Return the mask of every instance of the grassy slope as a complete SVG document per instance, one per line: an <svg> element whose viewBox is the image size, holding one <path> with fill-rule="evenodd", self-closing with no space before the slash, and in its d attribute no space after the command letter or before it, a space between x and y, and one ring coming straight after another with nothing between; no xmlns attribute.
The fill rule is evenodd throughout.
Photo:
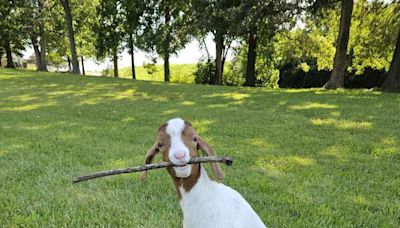
<svg viewBox="0 0 400 228"><path fill-rule="evenodd" d="M177 82L189 84L194 81L194 76L193 74L196 70L196 64L170 64L171 82ZM146 69L143 67L135 67L137 79L142 80L160 81L164 81L164 70L163 65L156 65L156 72L152 75L148 74ZM131 78L131 67L128 67L120 69L120 76L123 78Z"/></svg>
<svg viewBox="0 0 400 228"><path fill-rule="evenodd" d="M236 159L233 167L226 168L226 184L238 190L250 203L269 226L311 227L330 226L395 227L400 225L400 95L364 91L274 90L170 84L101 78L7 70L0 69L0 221L6 226L22 224L29 227L66 226L74 227L108 225L154 227L181 226L181 214L172 183L164 170L152 171L145 183L139 182L137 174L105 178L75 185L70 183L73 176L99 170L137 165L142 163L147 149L153 144L156 128L171 117L180 116L192 121L198 132L214 146L220 155L230 155Z"/></svg>

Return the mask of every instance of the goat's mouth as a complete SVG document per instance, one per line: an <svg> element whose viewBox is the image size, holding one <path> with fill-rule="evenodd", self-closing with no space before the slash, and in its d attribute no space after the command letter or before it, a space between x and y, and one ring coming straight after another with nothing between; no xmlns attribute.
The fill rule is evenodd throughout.
<svg viewBox="0 0 400 228"><path fill-rule="evenodd" d="M192 167L191 166L193 165L187 164L185 165L175 166L174 168L176 177L181 178L185 178L190 176L191 174Z"/></svg>

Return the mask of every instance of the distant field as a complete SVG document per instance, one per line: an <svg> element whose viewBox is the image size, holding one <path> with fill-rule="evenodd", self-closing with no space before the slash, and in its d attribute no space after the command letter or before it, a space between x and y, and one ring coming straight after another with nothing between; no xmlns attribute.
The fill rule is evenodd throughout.
<svg viewBox="0 0 400 228"><path fill-rule="evenodd" d="M148 149L153 145L157 128L168 119L178 116L190 120L201 136L214 146L218 155L229 155L235 159L233 167L223 167L226 173L224 183L234 188L244 196L269 227L400 227L400 95L366 90L278 89L232 87L125 80L101 77L84 77L76 75L0 69L0 227L182 227L182 215L172 181L165 170L152 170L145 182L140 182L137 174L122 175L94 180L73 185L71 181L74 176L100 170L120 168L142 164Z"/></svg>
<svg viewBox="0 0 400 228"><path fill-rule="evenodd" d="M194 82L194 76L193 74L196 70L196 64L171 64L170 67L171 78L171 82L190 84ZM156 72L150 75L144 67L136 67L136 75L138 80L162 81L164 81L164 70L163 65L156 65ZM120 78L131 78L131 67L128 67L120 69Z"/></svg>

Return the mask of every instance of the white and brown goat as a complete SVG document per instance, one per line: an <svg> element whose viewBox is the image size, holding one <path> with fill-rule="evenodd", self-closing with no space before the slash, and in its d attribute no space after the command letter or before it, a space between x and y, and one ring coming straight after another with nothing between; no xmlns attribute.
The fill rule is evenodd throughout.
<svg viewBox="0 0 400 228"><path fill-rule="evenodd" d="M172 162L181 166L175 167L168 167L167 170L173 179L180 202L181 208L183 212L183 227L216 227L220 228L225 227L265 227L262 221L253 209L239 193L233 189L209 178L205 169L199 164L186 164L190 159L198 156L197 149L203 150L210 156L216 156L215 151L202 139L198 136L190 123L179 118L175 118L160 126L155 143L148 152L146 158L146 164L151 163L157 152L162 152L163 160ZM218 181L224 179L224 173L218 163L212 163L212 168ZM142 179L147 175L144 172Z"/></svg>

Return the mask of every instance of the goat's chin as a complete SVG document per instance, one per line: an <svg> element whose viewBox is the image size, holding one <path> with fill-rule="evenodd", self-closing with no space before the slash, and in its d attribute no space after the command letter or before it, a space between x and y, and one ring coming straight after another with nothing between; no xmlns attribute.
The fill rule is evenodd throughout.
<svg viewBox="0 0 400 228"><path fill-rule="evenodd" d="M184 165L186 166L182 166L174 167L175 175L176 177L181 178L186 178L190 176L191 174L192 169L191 165Z"/></svg>

